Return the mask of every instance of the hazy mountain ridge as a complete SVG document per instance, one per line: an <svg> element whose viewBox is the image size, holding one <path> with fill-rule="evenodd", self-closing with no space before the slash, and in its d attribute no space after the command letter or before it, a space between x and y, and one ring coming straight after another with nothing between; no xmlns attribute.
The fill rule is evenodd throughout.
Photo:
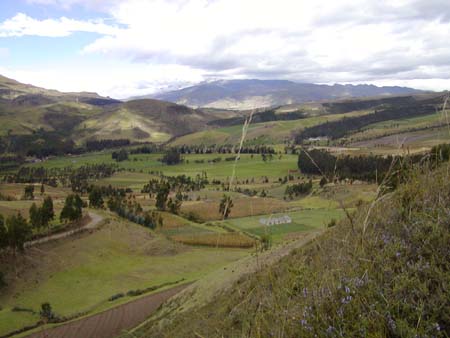
<svg viewBox="0 0 450 338"><path fill-rule="evenodd" d="M153 98L183 104L194 108L205 107L224 109L248 109L260 107L278 106L297 103L355 97L404 95L421 93L422 91L410 88L393 86L385 87L379 87L372 85L343 85L339 84L329 85L322 85L307 83L300 83L284 80L219 80L221 81L206 82L179 90L148 95L140 98Z"/></svg>

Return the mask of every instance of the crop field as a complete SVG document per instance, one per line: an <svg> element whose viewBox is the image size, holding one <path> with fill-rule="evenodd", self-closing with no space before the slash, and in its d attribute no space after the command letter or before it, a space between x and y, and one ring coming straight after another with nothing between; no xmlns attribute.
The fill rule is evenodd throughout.
<svg viewBox="0 0 450 338"><path fill-rule="evenodd" d="M0 295L0 335L36 322L39 318L37 313L42 303L49 302L57 315L68 316L83 312L92 312L115 304L107 301L109 297L121 292L125 293L130 290L141 289L182 279L193 280L223 265L241 258L248 254L248 250L199 247L190 247L182 245L155 234L143 227L126 222L113 220L93 233L80 234L68 239L52 242L31 248L27 252L17 263L18 269L18 279L14 275L14 270L7 274L7 286ZM16 312L11 310L15 307L30 309L35 312ZM7 267L1 267L3 271L9 271Z"/></svg>
<svg viewBox="0 0 450 338"><path fill-rule="evenodd" d="M345 215L344 211L340 209L315 209L311 210L306 210L276 214L272 214L234 219L229 219L223 222L226 225L259 236L267 233L273 237L274 242L279 242L283 241L286 235L292 233L313 231L318 229L325 228L332 219L338 220L344 217ZM277 217L283 216L287 215L292 218L292 223L267 226L263 225L258 221L262 218Z"/></svg>
<svg viewBox="0 0 450 338"><path fill-rule="evenodd" d="M233 199L234 206L231 209L229 217L232 218L237 218L245 216L265 214L268 212L278 212L284 210L289 206L288 203L282 200L272 198L250 197L242 197ZM181 211L186 214L192 212L202 220L205 221L221 220L223 216L219 212L219 200L213 201L196 201L183 203Z"/></svg>
<svg viewBox="0 0 450 338"><path fill-rule="evenodd" d="M71 189L59 187L55 188L44 184L44 190L45 190L42 196L40 192L41 184L34 184L34 196L36 201L40 201L46 196L50 196L55 199L64 198ZM2 183L0 186L0 194L7 196L12 197L17 200L19 200L23 197L25 187L30 184L12 184Z"/></svg>

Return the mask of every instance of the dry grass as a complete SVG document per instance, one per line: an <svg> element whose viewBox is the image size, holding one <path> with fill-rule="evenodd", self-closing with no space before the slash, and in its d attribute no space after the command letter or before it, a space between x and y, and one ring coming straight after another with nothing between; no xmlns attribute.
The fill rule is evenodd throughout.
<svg viewBox="0 0 450 338"><path fill-rule="evenodd" d="M281 200L270 198L249 197L247 198L233 198L233 208L231 209L230 218L237 218L258 215L262 215L270 213L285 211L290 205L286 202ZM222 220L223 215L219 214L219 200L215 201L203 201L185 202L181 209L184 214L191 212L198 216L203 221Z"/></svg>

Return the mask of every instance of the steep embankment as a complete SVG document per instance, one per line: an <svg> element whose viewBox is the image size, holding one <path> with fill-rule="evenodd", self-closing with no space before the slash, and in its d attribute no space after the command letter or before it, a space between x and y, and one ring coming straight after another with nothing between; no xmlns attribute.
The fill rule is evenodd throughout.
<svg viewBox="0 0 450 338"><path fill-rule="evenodd" d="M445 167L433 172L428 171L412 174L408 182L393 193L386 194L372 205L362 208L345 222L332 228L305 248L295 251L275 265L241 279L225 292L217 294L209 304L177 314L167 314L165 321L159 323L151 321L134 332L135 337L354 337L366 336L375 337L447 337L450 333L450 253L448 246L450 239L450 193L449 168Z"/></svg>

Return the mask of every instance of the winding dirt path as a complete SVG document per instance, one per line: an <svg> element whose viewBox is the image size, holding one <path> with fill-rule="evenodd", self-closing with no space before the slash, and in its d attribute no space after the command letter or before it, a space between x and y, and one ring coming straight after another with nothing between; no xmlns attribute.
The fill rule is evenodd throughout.
<svg viewBox="0 0 450 338"><path fill-rule="evenodd" d="M123 332L137 326L149 317L152 313L158 309L161 304L191 284L187 283L173 288L152 294L136 300L116 307L92 316L86 317L49 329L41 329L41 331L31 334L26 338L111 338L115 337Z"/></svg>
<svg viewBox="0 0 450 338"><path fill-rule="evenodd" d="M30 241L26 243L25 242L25 247L28 247L36 245L63 238L70 236L74 234L82 231L96 228L98 225L103 219L103 217L95 213L91 212L89 212L89 216L91 220L85 225L81 227L67 231L37 239L38 240Z"/></svg>

